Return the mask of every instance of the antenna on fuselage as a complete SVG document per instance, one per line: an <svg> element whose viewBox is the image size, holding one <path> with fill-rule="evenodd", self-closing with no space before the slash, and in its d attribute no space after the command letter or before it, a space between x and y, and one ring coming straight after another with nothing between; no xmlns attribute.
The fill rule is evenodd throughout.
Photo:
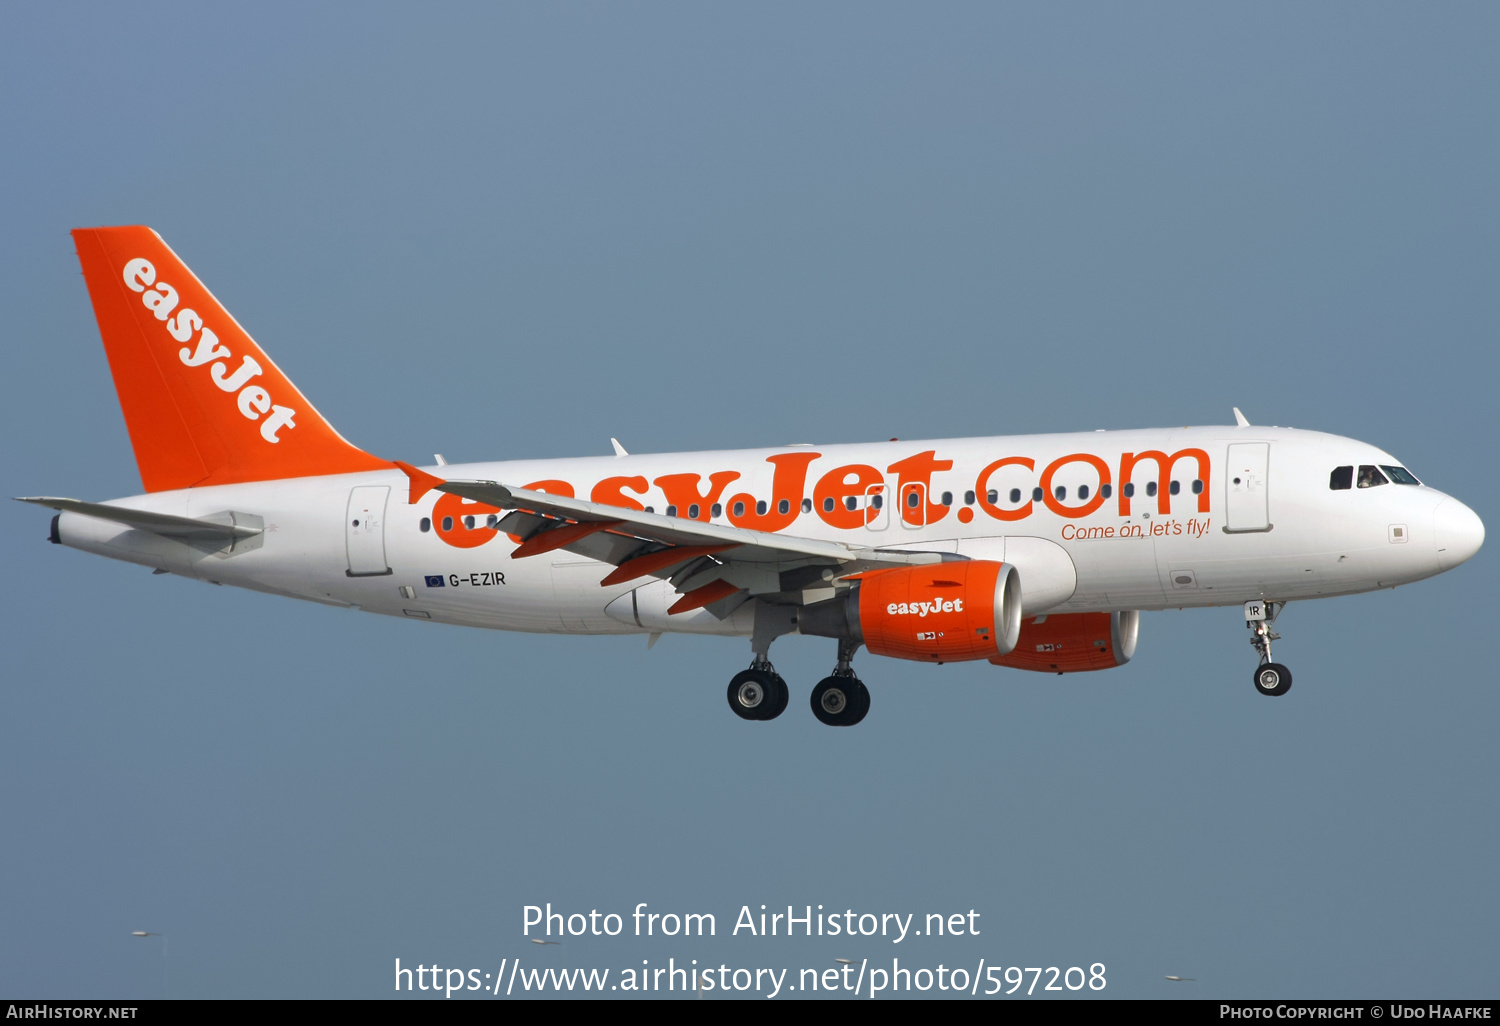
<svg viewBox="0 0 1500 1026"><path fill-rule="evenodd" d="M1236 421L1237 427L1243 428L1251 426L1249 421L1242 413L1238 407L1234 407L1233 411Z"/></svg>
<svg viewBox="0 0 1500 1026"><path fill-rule="evenodd" d="M630 455L616 438L611 437L610 441L613 447L616 458Z"/></svg>

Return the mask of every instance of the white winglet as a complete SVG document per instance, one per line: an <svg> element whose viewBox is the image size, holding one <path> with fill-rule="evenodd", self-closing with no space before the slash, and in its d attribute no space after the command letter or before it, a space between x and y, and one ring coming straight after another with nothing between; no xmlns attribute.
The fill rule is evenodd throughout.
<svg viewBox="0 0 1500 1026"><path fill-rule="evenodd" d="M1234 407L1233 410L1236 420L1237 426L1242 428L1251 426L1250 423L1241 412L1238 407Z"/></svg>
<svg viewBox="0 0 1500 1026"><path fill-rule="evenodd" d="M616 438L611 437L610 441L613 447L616 457L622 457L630 455Z"/></svg>

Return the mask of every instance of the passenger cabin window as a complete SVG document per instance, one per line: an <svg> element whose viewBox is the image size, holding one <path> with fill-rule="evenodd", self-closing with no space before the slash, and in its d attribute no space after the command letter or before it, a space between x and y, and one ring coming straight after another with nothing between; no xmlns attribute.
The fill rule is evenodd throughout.
<svg viewBox="0 0 1500 1026"><path fill-rule="evenodd" d="M1125 498L1133 498L1135 493L1135 487L1133 482L1128 482L1123 485L1123 494Z"/></svg>
<svg viewBox="0 0 1500 1026"><path fill-rule="evenodd" d="M765 500L759 500L756 504L756 511L757 515L764 516L767 512L768 507Z"/></svg>
<svg viewBox="0 0 1500 1026"><path fill-rule="evenodd" d="M1009 494L1009 501L1012 503L1019 503L1021 500L1021 490L1018 488L1013 488Z"/></svg>
<svg viewBox="0 0 1500 1026"><path fill-rule="evenodd" d="M745 504L741 501L736 501L733 506L733 517L738 518L743 517L745 512Z"/></svg>
<svg viewBox="0 0 1500 1026"><path fill-rule="evenodd" d="M941 500L942 505L951 507L953 503L953 493L946 491L942 493Z"/></svg>
<svg viewBox="0 0 1500 1026"><path fill-rule="evenodd" d="M813 508L812 500L808 498L804 498L801 505L803 513L811 513Z"/></svg>
<svg viewBox="0 0 1500 1026"><path fill-rule="evenodd" d="M668 505L665 509L665 516L675 518L677 515L677 507L674 505Z"/></svg>
<svg viewBox="0 0 1500 1026"><path fill-rule="evenodd" d="M1112 485L1108 483L1100 485L1100 495L1106 499L1110 498L1112 494Z"/></svg>
<svg viewBox="0 0 1500 1026"><path fill-rule="evenodd" d="M1404 467L1381 465L1380 469L1395 483L1405 485L1420 485L1419 481Z"/></svg>
<svg viewBox="0 0 1500 1026"><path fill-rule="evenodd" d="M428 533L431 529L431 522L430 518L424 517L419 520L419 530L423 533Z"/></svg>
<svg viewBox="0 0 1500 1026"><path fill-rule="evenodd" d="M790 510L790 503L788 499L781 499L778 503L778 513L782 515L788 514Z"/></svg>
<svg viewBox="0 0 1500 1026"><path fill-rule="evenodd" d="M714 503L711 507L711 516L715 518L721 517L723 512L722 504L718 503Z"/></svg>
<svg viewBox="0 0 1500 1026"><path fill-rule="evenodd" d="M1032 500L1035 502L1039 502L1044 501L1044 495L1043 491L1040 487L1036 487L1033 489Z"/></svg>
<svg viewBox="0 0 1500 1026"><path fill-rule="evenodd" d="M1199 479L1195 479L1192 483L1192 489L1193 494L1201 494L1203 490L1203 482Z"/></svg>
<svg viewBox="0 0 1500 1026"><path fill-rule="evenodd" d="M1352 465L1336 467L1330 474L1329 484L1330 490L1347 490L1352 488L1354 469Z"/></svg>
<svg viewBox="0 0 1500 1026"><path fill-rule="evenodd" d="M1377 467L1369 465L1361 465L1358 472L1357 487L1362 489L1384 485L1390 483Z"/></svg>
<svg viewBox="0 0 1500 1026"><path fill-rule="evenodd" d="M975 503L976 495L974 491L970 490L965 492L964 499L964 504L967 506L971 506Z"/></svg>
<svg viewBox="0 0 1500 1026"><path fill-rule="evenodd" d="M690 504L688 511L688 518L695 520L699 519L700 507L698 504Z"/></svg>
<svg viewBox="0 0 1500 1026"><path fill-rule="evenodd" d="M1065 486L1057 486L1054 490L1055 496L1058 501L1062 501L1066 500L1067 490Z"/></svg>
<svg viewBox="0 0 1500 1026"><path fill-rule="evenodd" d="M1078 498L1081 500L1087 500L1091 491L1087 485L1081 485L1078 489Z"/></svg>
<svg viewBox="0 0 1500 1026"><path fill-rule="evenodd" d="M987 489L987 499L990 504L998 504L998 490L994 489Z"/></svg>
<svg viewBox="0 0 1500 1026"><path fill-rule="evenodd" d="M1153 481L1146 484L1146 495L1153 497L1157 495L1157 482Z"/></svg>
<svg viewBox="0 0 1500 1026"><path fill-rule="evenodd" d="M1169 483L1169 493L1172 495L1176 495L1180 493L1181 488L1180 481L1174 480Z"/></svg>

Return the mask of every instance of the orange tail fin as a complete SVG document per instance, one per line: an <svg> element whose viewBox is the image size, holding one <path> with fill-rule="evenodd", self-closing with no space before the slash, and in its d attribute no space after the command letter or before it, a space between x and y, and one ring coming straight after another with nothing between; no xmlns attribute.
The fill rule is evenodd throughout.
<svg viewBox="0 0 1500 1026"><path fill-rule="evenodd" d="M155 232L144 225L73 230L74 240L146 491L372 470L392 466L347 442L331 427Z"/></svg>

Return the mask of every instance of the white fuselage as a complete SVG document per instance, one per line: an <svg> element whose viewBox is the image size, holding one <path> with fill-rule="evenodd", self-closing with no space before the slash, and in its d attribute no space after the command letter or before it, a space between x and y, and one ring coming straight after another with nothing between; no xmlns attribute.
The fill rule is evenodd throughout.
<svg viewBox="0 0 1500 1026"><path fill-rule="evenodd" d="M699 517L736 525L755 515L777 517L784 498L788 511L772 531L869 547L935 550L1012 562L1020 571L1025 613L1074 612L1226 605L1262 598L1279 602L1388 588L1435 575L1473 555L1484 535L1477 517L1457 500L1422 484L1331 489L1330 474L1337 466L1398 465L1391 455L1353 439L1294 429L1201 427L449 465L426 468L445 477L487 480L616 504L633 501L660 513L684 494L678 475L694 475ZM693 632L746 635L753 629L748 605L721 621L704 609L668 616L673 586L654 577L601 588L610 566L560 550L512 560L515 541L485 525L492 510L431 490L409 505L407 476L392 470L157 492L118 500L113 505L196 518L231 511L263 518L265 534L240 552L212 553L107 520L62 513L58 538L70 546L204 580L408 618L497 629L563 633ZM1164 475L1151 452L1178 456ZM768 458L795 453L804 457L777 465ZM658 481L679 480L672 495Z"/></svg>

